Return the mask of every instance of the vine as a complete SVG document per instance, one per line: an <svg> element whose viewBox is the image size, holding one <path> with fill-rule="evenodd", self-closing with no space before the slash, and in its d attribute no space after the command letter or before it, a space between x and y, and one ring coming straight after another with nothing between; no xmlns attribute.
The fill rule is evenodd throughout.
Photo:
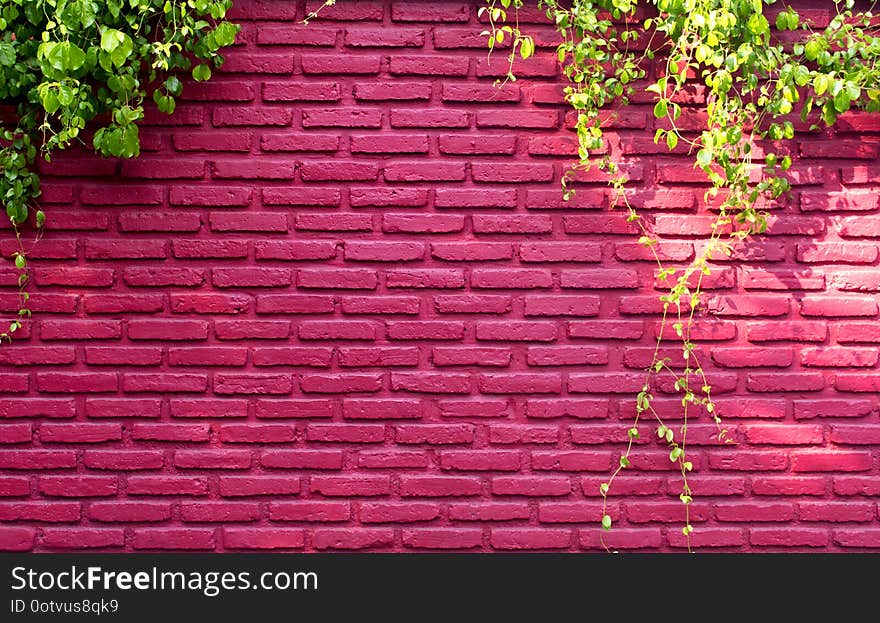
<svg viewBox="0 0 880 623"><path fill-rule="evenodd" d="M172 114L183 88L179 75L189 71L196 82L211 79L211 66L218 67L224 62L219 50L233 44L240 27L224 19L233 0L0 0L0 103L13 107L16 119L0 128L0 196L18 244L12 258L18 274L18 311L0 334L0 341L9 339L31 315L28 304L29 263L20 228L32 217L38 240L47 215L36 204L41 184L34 167L38 153L49 162L53 153L86 142L82 139L88 123L96 120L100 125L89 140L94 151L104 156L134 158L140 154L138 124L144 117L144 101L149 96L161 112Z"/></svg>
<svg viewBox="0 0 880 623"><path fill-rule="evenodd" d="M880 111L880 28L871 8L856 12L854 0L834 0L831 23L821 29L783 0L775 19L775 34L763 10L778 0L574 0L564 4L558 0L536 0L563 38L556 50L566 78L565 101L577 112L578 159L561 179L565 199L572 197L577 173L595 166L608 173L612 206L622 206L657 264L657 280L672 285L659 299L662 311L657 338L619 463L599 490L603 499L601 526L606 531L612 528L607 499L615 478L628 467L642 417L653 417L657 437L668 446L669 460L680 469L684 525L681 530L691 550L690 506L693 500L687 477L693 466L688 459L687 430L695 411L706 411L718 428L718 439L729 443L692 335L696 311L705 307L702 287L714 257L732 254L737 244L767 229L767 204L786 196L791 186L785 175L793 160L779 150L779 141L793 138L795 114L812 129L834 125L839 115L853 109ZM688 266L666 267L658 250L659 239L646 219L628 202L626 172L605 149L603 128L608 109L625 107L637 87L652 94L657 124L654 143L664 142L670 152L685 146L710 183L703 199L713 213L710 234ZM534 40L519 29L518 14L524 0L488 0L478 12L488 20L487 38L489 53L505 41L510 47L506 80L515 80L514 63L535 53ZM699 81L706 88L706 126L698 133L688 133L678 125L685 89ZM666 423L654 406L654 394L662 380L669 380L680 399L683 416L679 427ZM679 339L683 367L674 365L660 350L669 327ZM767 149L754 148L760 141Z"/></svg>

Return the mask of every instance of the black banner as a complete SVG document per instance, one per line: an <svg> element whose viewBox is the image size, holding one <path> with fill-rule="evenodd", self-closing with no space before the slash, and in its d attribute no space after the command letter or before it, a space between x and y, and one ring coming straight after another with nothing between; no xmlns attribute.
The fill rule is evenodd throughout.
<svg viewBox="0 0 880 623"><path fill-rule="evenodd" d="M461 615L475 604L498 615L537 612L550 616L570 612L595 613L623 608L628 621L635 610L661 604L664 611L681 600L698 603L705 598L730 608L745 600L755 605L763 599L797 608L808 597L814 607L819 596L806 587L821 582L823 595L851 606L874 595L872 570L877 558L863 555L695 555L473 554L138 554L98 555L0 554L0 621L60 620L180 620L186 614L219 621L249 619L248 623L302 619L307 616L368 615L386 620L433 619L441 613Z"/></svg>

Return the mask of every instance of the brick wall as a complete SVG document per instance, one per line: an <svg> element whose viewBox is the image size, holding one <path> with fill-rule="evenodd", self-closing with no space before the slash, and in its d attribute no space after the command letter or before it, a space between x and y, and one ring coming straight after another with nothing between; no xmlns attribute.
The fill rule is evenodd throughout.
<svg viewBox="0 0 880 623"><path fill-rule="evenodd" d="M0 347L0 548L45 551L73 548L238 550L254 548L412 550L444 548L491 551L518 549L592 550L598 548L599 488L619 454L657 326L653 269L619 211L612 210L600 175L584 175L575 200L563 204L558 181L574 149L553 51L554 33L535 12L523 16L541 51L517 70L522 79L497 91L491 83L506 70L501 54L488 64L474 2L341 1L306 28L294 22L306 11L302 2L237 0L241 42L213 82L189 85L173 118L149 111L141 160L118 162L72 152L45 168L46 237L34 248L34 322L14 345ZM804 157L792 168L793 199L777 209L769 232L717 266L711 281L713 310L698 331L722 415L739 445L720 447L705 417L691 427L696 546L736 550L880 548L877 293L880 121L849 113L836 134L800 132L785 148ZM654 145L649 101L609 121L609 143L635 181L631 201L653 217L668 261L687 261L705 231L702 175L692 171L690 158ZM682 548L679 482L662 446L646 440L613 491L611 545L622 548ZM7 263L0 271L2 309L15 310L14 275ZM688 95L683 122L699 128L700 89ZM675 398L658 403L674 422ZM14 249L7 229L1 251Z"/></svg>

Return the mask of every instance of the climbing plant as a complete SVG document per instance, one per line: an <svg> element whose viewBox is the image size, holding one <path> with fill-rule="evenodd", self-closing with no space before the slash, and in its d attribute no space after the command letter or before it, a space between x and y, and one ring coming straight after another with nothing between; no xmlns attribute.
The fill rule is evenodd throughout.
<svg viewBox="0 0 880 623"><path fill-rule="evenodd" d="M689 547L694 529L689 520L692 494L687 477L693 466L688 458L687 437L689 419L697 412L706 412L718 427L719 440L729 442L692 334L697 311L706 308L701 285L711 271L711 259L732 254L738 243L767 229L767 203L784 200L790 188L786 173L793 162L780 142L794 137L797 118L811 129L834 125L839 115L851 110L880 111L880 30L872 5L856 10L854 0L835 0L828 4L833 16L824 28L802 16L787 1L766 0L536 0L562 37L556 51L567 81L565 100L576 112L578 159L562 178L564 197L571 198L578 171L596 167L608 173L612 205L622 208L656 262L658 283L670 286L658 299L662 313L652 359L636 401L634 418L627 431L627 443L615 469L599 488L603 500L602 529L612 528L607 499L615 478L628 467L643 417L653 418L657 438L668 446L670 461L680 469L684 524L682 531ZM705 202L712 224L694 259L684 267L665 266L650 221L629 203L626 171L607 148L603 129L610 113L622 109L638 89L652 95L657 128L653 138L671 151L686 150L706 177ZM488 0L478 13L489 23L486 31L489 53L506 45L509 69L505 80L515 80L515 62L535 54L534 38L520 29L518 15L524 0ZM705 126L698 132L685 131L679 124L685 92L699 83L705 88ZM666 422L654 407L654 394L663 382L670 383L681 399L681 426ZM671 332L680 340L681 363L662 355L661 343ZM775 4L775 32L764 9Z"/></svg>
<svg viewBox="0 0 880 623"><path fill-rule="evenodd" d="M23 245L21 227L30 218L39 233L47 216L36 206L41 187L34 165L38 156L50 160L53 153L75 144L90 145L100 155L128 158L138 157L140 148L138 124L144 117L144 102L149 96L161 112L171 114L182 91L181 74L190 73L196 82L210 79L212 66L219 67L224 62L219 50L232 44L240 27L224 19L232 0L0 0L0 102L13 110L9 116L0 117L0 197L19 245L13 257L18 274L19 311L0 331L0 340L9 339L28 317L28 253ZM86 126L94 120L98 127L91 136L85 137Z"/></svg>

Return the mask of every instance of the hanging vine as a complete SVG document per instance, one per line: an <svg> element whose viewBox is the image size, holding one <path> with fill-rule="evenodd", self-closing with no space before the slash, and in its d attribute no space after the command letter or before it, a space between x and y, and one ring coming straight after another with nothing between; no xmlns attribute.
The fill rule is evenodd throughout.
<svg viewBox="0 0 880 623"><path fill-rule="evenodd" d="M785 173L793 163L790 156L778 152L778 141L794 137L797 116L812 129L834 125L839 115L853 109L880 111L880 29L872 10L855 10L854 0L833 0L833 19L821 29L785 2L779 2L774 33L763 10L777 0L572 0L537 0L562 37L556 51L566 79L565 100L575 111L579 158L561 179L565 199L572 197L577 173L595 166L608 173L612 206L622 207L640 233L639 242L650 250L657 265L657 281L672 285L659 299L662 311L657 339L618 465L599 489L603 500L602 529L612 529L607 498L617 476L628 467L642 418L652 417L657 437L668 446L670 461L680 469L684 524L682 528L689 550L694 529L690 522L691 489L687 477L693 466L687 455L688 420L704 410L718 427L718 439L729 443L692 335L696 313L705 307L702 284L711 271L711 259L733 254L737 244L767 229L767 203L784 197L791 188ZM711 207L711 231L688 266L670 268L663 263L650 222L629 203L626 172L605 149L603 129L609 109L620 110L638 88L652 94L658 126L653 142L664 143L670 152L684 146L708 181L703 203ZM488 0L478 13L488 20L487 40L490 54L503 43L509 46L507 80L515 80L515 62L535 54L534 38L520 30L518 16L523 0ZM706 88L706 123L701 132L687 133L678 125L685 89L699 81ZM681 426L666 423L654 406L654 393L662 381L670 382L681 399ZM683 366L676 366L660 349L669 327L678 337ZM754 148L759 140L768 146L763 150Z"/></svg>
<svg viewBox="0 0 880 623"><path fill-rule="evenodd" d="M28 305L29 262L20 227L31 218L38 239L47 215L37 206L41 182L33 167L38 155L49 161L53 153L77 144L86 145L83 134L89 122L98 121L100 125L89 140L94 151L104 156L134 158L140 154L138 123L144 118L144 100L149 96L161 112L172 114L183 87L178 74L189 71L196 82L211 79L211 66L218 67L224 62L219 50L232 44L240 27L224 19L232 0L0 0L0 102L14 110L10 119L0 118L0 197L19 246L12 257L18 276L18 312L1 326L0 340L9 340L30 316Z"/></svg>

